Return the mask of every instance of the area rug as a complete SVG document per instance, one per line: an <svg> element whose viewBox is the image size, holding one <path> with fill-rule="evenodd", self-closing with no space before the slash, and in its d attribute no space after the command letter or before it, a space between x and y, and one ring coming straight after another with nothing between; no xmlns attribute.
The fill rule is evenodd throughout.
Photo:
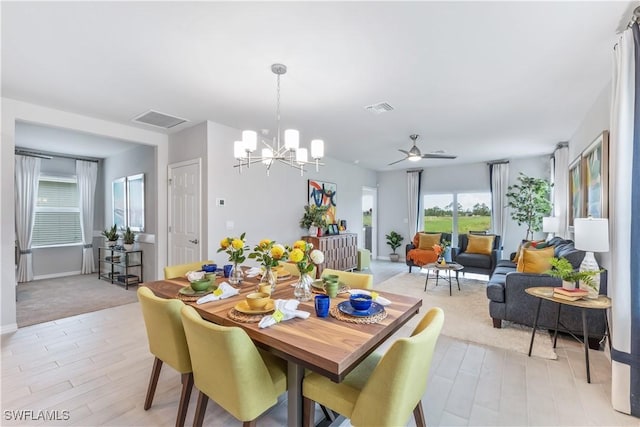
<svg viewBox="0 0 640 427"><path fill-rule="evenodd" d="M376 289L424 299L421 314L432 307L439 307L444 310L445 318L442 334L457 339L515 351L521 353L528 354L532 328L510 322L503 321L500 329L494 328L489 313L489 301L486 296L486 282L477 280L460 277L460 292L453 278L452 296L449 295L449 285L441 276L437 287L432 273L425 293L424 288L426 273L401 273L375 286ZM548 359L558 359L552 347L552 340L547 331L539 330L536 334L532 356Z"/></svg>
<svg viewBox="0 0 640 427"><path fill-rule="evenodd" d="M21 283L17 287L17 326L22 327L68 317L135 302L137 301L136 286L129 286L128 290L121 286L97 279L97 274L72 276Z"/></svg>

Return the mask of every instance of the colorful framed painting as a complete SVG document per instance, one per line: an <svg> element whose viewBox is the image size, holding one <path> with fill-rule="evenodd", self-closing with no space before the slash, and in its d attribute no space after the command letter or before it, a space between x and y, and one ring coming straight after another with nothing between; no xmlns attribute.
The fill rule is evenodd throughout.
<svg viewBox="0 0 640 427"><path fill-rule="evenodd" d="M586 216L590 216L594 218L608 218L608 131L604 131L582 152L582 166L584 177L583 181L584 187L584 194L586 210Z"/></svg>
<svg viewBox="0 0 640 427"><path fill-rule="evenodd" d="M337 192L337 186L335 183L313 180L309 179L308 182L308 203L310 206L314 205L319 207L322 206L327 206L328 210L325 219L328 224L332 224L336 222L336 214L337 200L336 196Z"/></svg>
<svg viewBox="0 0 640 427"><path fill-rule="evenodd" d="M573 227L574 219L584 217L584 210L583 208L584 204L582 191L583 187L582 182L582 160L580 156L569 165L569 207L568 211L569 215L569 226Z"/></svg>

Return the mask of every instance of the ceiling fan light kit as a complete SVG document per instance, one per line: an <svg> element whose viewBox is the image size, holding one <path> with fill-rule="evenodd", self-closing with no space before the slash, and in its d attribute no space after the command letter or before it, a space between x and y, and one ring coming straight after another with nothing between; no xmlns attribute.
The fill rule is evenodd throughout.
<svg viewBox="0 0 640 427"><path fill-rule="evenodd" d="M454 159L458 156L444 154L443 152L432 153L422 154L416 144L416 140L419 138L419 134L411 134L410 138L413 144L410 150L408 151L400 149L398 151L402 152L406 157L397 161L387 164L390 166L398 163L402 161L407 160L414 162L418 161L422 159Z"/></svg>
<svg viewBox="0 0 640 427"><path fill-rule="evenodd" d="M263 130L263 135L260 139L263 145L260 156L251 156L257 148L258 136L257 131L247 130L242 131L242 140L234 142L234 156L238 163L234 165L242 174L242 169L256 163L263 163L266 167L267 177L274 162L278 161L299 170L301 177L304 173L304 166L308 164L315 164L317 172L320 165L325 165L319 162L324 156L324 141L320 139L311 140L310 149L300 147L300 140L299 131L294 129L285 129L283 141L281 141L280 112L280 76L286 73L287 69L285 65L276 63L271 66L272 71L277 77L277 101L276 116L277 130L271 144L263 139L268 134L268 130ZM309 160L310 153L312 161Z"/></svg>

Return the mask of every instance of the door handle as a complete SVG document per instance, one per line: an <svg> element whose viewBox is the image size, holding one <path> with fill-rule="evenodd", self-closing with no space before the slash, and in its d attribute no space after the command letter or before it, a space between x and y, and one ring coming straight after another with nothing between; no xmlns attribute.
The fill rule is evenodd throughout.
<svg viewBox="0 0 640 427"><path fill-rule="evenodd" d="M194 244L198 244L198 240L197 238L193 240L189 240L189 242Z"/></svg>

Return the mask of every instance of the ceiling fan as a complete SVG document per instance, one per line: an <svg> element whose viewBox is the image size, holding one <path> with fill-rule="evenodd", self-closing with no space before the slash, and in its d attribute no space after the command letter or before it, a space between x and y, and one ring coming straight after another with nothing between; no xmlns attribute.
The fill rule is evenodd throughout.
<svg viewBox="0 0 640 427"><path fill-rule="evenodd" d="M422 159L453 159L457 158L457 156L440 153L432 153L422 154L418 147L416 145L416 141L420 136L417 134L413 134L409 136L413 143L413 145L409 151L404 150L400 149L398 150L406 155L406 157L397 161L391 163L388 165L393 165L400 162L405 160L414 161L418 161Z"/></svg>

